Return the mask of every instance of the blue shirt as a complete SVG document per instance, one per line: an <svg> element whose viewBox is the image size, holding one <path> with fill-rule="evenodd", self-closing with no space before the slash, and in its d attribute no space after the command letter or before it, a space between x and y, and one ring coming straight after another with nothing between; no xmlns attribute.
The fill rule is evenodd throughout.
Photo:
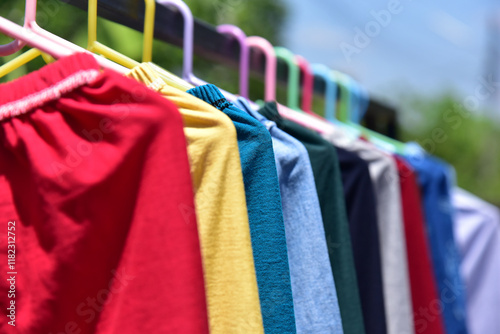
<svg viewBox="0 0 500 334"><path fill-rule="evenodd" d="M427 154L418 146L414 144L408 144L412 145L405 157L418 174L418 181L421 189L426 221L426 230L430 246L433 268L437 282L446 331L449 334L467 334L465 296L463 281L459 273L460 258L457 246L454 238L450 191L451 183L451 168L443 162Z"/></svg>
<svg viewBox="0 0 500 334"><path fill-rule="evenodd" d="M235 125L242 168L251 237L264 329L265 334L296 333L295 321L285 231L282 211L280 191L271 137L266 128L259 122L226 100L215 85L205 85L188 90L189 93L205 101L228 115Z"/></svg>
<svg viewBox="0 0 500 334"><path fill-rule="evenodd" d="M252 109L244 99L239 98L236 103L242 109L265 125L271 134L280 184L291 277L297 329L297 333L332 333L339 334L343 333L342 322L334 281L329 259L323 222L312 169L307 150L299 141L278 128L276 124Z"/></svg>

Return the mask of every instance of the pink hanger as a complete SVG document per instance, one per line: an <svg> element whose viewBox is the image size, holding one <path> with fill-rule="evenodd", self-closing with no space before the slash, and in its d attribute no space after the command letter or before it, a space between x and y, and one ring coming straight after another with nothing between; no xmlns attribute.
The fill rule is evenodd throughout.
<svg viewBox="0 0 500 334"><path fill-rule="evenodd" d="M20 26L0 16L0 32L11 37L19 40L23 43L27 44L49 54L55 56L53 57L59 58L70 55L73 53L72 51L62 47L58 44L50 40L45 39L38 36L32 33L29 29Z"/></svg>
<svg viewBox="0 0 500 334"><path fill-rule="evenodd" d="M266 58L265 81L265 101L275 101L276 81L276 73L277 59L275 55L274 47L264 38L257 36L247 37L247 43L249 47L255 47L264 52ZM330 125L317 118L307 114L299 112L280 104L277 104L280 115L290 120L321 133L327 133L333 131Z"/></svg>
<svg viewBox="0 0 500 334"><path fill-rule="evenodd" d="M29 17L24 28L0 16L0 32L38 49L57 58L61 58L78 52L84 52L90 54L95 57L100 66L111 69L123 74L128 72L127 69L98 55L92 53L87 50L61 38L39 27L34 20L30 21L31 18L36 18L36 0L30 0L27 9L26 17ZM31 9L35 14L31 13Z"/></svg>
<svg viewBox="0 0 500 334"><path fill-rule="evenodd" d="M249 67L249 47L246 41L246 34L238 27L233 25L227 24L217 26L217 31L221 33L228 34L236 38L240 47L239 75L239 95L247 99L248 99L248 83L249 77L248 73Z"/></svg>
<svg viewBox="0 0 500 334"><path fill-rule="evenodd" d="M265 101L275 101L276 97L276 71L277 61L274 49L272 45L265 39L261 37L257 36L251 36L246 38L246 41L249 48L252 47L260 49L264 53L266 61L265 74Z"/></svg>
<svg viewBox="0 0 500 334"><path fill-rule="evenodd" d="M305 58L299 55L295 55L295 60L298 64L299 68L303 75L302 98L301 109L308 114L315 115L315 114L312 110L313 82L314 78L310 68L309 64Z"/></svg>
<svg viewBox="0 0 500 334"><path fill-rule="evenodd" d="M21 40L17 39L5 45L0 45L0 56L7 56L16 52L22 49L26 43ZM25 10L24 27L28 27L30 22L35 21L36 17L36 4L37 4L36 0L27 0L25 4Z"/></svg>

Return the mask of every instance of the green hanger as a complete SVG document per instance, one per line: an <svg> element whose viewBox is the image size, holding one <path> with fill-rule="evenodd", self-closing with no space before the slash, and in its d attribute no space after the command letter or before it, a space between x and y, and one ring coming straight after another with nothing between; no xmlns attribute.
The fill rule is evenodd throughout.
<svg viewBox="0 0 500 334"><path fill-rule="evenodd" d="M389 151L400 154L404 154L406 144L389 137L366 128L359 124L359 119L355 119L354 105L353 101L355 100L355 94L360 94L361 90L355 85L358 85L353 79L342 73L334 72L334 77L340 89L340 103L338 113L338 119L342 122L360 131L362 135L376 145Z"/></svg>
<svg viewBox="0 0 500 334"><path fill-rule="evenodd" d="M276 57L285 61L288 67L288 79L287 102L287 106L292 109L299 111L301 111L299 104L299 92L300 72L299 68L296 63L294 58L294 54L289 50L283 47L274 47Z"/></svg>

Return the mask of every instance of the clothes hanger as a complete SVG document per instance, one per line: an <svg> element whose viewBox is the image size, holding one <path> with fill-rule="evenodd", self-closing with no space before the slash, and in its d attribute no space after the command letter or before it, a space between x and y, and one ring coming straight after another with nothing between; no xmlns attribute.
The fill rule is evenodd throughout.
<svg viewBox="0 0 500 334"><path fill-rule="evenodd" d="M16 39L11 42L4 45L0 45L0 56L7 56L12 54L22 49L26 43L23 40ZM24 27L27 27L28 23L36 19L36 1L26 0L25 4L25 8ZM34 8L32 7L34 2Z"/></svg>
<svg viewBox="0 0 500 334"><path fill-rule="evenodd" d="M0 78L4 77L8 74L12 72L26 64L32 60L44 54L40 50L35 48L32 48L18 56L12 59L6 63L0 66Z"/></svg>
<svg viewBox="0 0 500 334"><path fill-rule="evenodd" d="M34 19L28 23L29 30L38 36L43 36L43 37L56 43L69 50L73 50L73 53L82 52L93 55L97 60L100 65L105 68L111 69L119 73L124 74L126 73L126 68L110 60L89 51L81 47L58 36L40 27L37 23L35 19ZM31 8L36 12L37 4L37 0L27 0L33 3ZM36 18L36 14L32 17Z"/></svg>
<svg viewBox="0 0 500 334"><path fill-rule="evenodd" d="M171 86L185 91L194 87L182 79L169 72L153 63L152 62L154 31L156 4L155 0L145 0L145 13L144 20L143 43L143 49L142 62L148 67L159 75L167 83ZM88 14L88 49L98 52L130 69L139 65L138 62L102 44L97 41L97 0L89 0Z"/></svg>
<svg viewBox="0 0 500 334"><path fill-rule="evenodd" d="M37 49L32 48L4 64L0 68L0 78L1 78L26 64L39 56L42 56L46 63L52 62L53 58ZM36 10L37 0L27 0L25 3L25 10L24 27L29 28L30 24L36 20ZM5 45L0 46L0 56L7 56L16 52L22 49L26 43L18 39Z"/></svg>
<svg viewBox="0 0 500 334"><path fill-rule="evenodd" d="M74 52L52 41L36 35L31 32L30 29L20 26L0 16L0 32L12 38L15 38L20 40L26 44L36 48L53 56L59 58L70 55Z"/></svg>
<svg viewBox="0 0 500 334"><path fill-rule="evenodd" d="M311 66L314 76L320 77L325 83L325 89L324 93L325 99L324 116L326 120L332 122L336 122L335 115L336 109L337 93L337 89L336 84L332 76L333 75L330 68L322 64L314 64Z"/></svg>
<svg viewBox="0 0 500 334"><path fill-rule="evenodd" d="M359 120L361 119L361 112L349 112L356 109L349 106L356 100L355 96L354 100L350 95L360 95L357 97L358 101L361 98L362 90L357 82L347 75L342 73L336 72L337 81L342 95L339 111L339 119L342 118L349 127L357 130L367 139L378 147L391 153L405 154L406 148L406 144L384 135L372 130L366 128L359 124Z"/></svg>
<svg viewBox="0 0 500 334"><path fill-rule="evenodd" d="M89 0L88 5L88 42L87 49L93 52L98 53L110 59L119 64L131 69L139 65L138 62L108 47L97 41L97 0ZM143 41L143 62L149 62L152 58L152 51L154 27L155 5L155 0L145 0L144 32Z"/></svg>
<svg viewBox="0 0 500 334"><path fill-rule="evenodd" d="M194 34L194 19L191 12L189 8L183 1L177 0L158 0L158 4L165 6L172 6L178 10L182 15L184 20L183 41L183 69L182 78L190 84L196 86L208 84L206 82L198 78L193 74L192 69L192 65L193 61L192 58L193 54Z"/></svg>
<svg viewBox="0 0 500 334"><path fill-rule="evenodd" d="M283 60L287 64L288 70L288 77L287 100L287 106L294 110L301 111L299 104L299 93L298 93L300 74L299 69L295 63L294 54L289 50L283 47L274 47L275 53L277 58Z"/></svg>
<svg viewBox="0 0 500 334"><path fill-rule="evenodd" d="M37 26L36 22L34 21L27 22L27 26L25 27L20 26L0 16L0 32L1 32L13 38L18 39L32 47L33 47L56 58L64 57L78 52L82 52L90 54L94 56L99 65L105 68L111 69L121 73L125 73L125 68L102 57L92 53L41 28ZM30 5L26 7L32 9L36 12L36 0L28 0ZM30 19L37 16L30 14Z"/></svg>
<svg viewBox="0 0 500 334"><path fill-rule="evenodd" d="M233 25L227 24L223 24L225 25L220 25L216 28L218 32L229 35L235 38L238 43L240 48L239 71L239 95L247 99L248 99L249 64L249 53L250 49L246 41L246 34L238 27ZM237 99L235 96L233 100Z"/></svg>
<svg viewBox="0 0 500 334"><path fill-rule="evenodd" d="M314 64L311 66L314 76L320 77L325 83L325 89L324 93L325 99L325 118L320 118L325 121L332 124L338 128L342 128L343 132L346 136L351 139L358 138L360 134L359 131L350 127L336 119L335 115L336 111L337 97L337 84L335 78L335 72L326 66L322 64Z"/></svg>
<svg viewBox="0 0 500 334"><path fill-rule="evenodd" d="M275 52L273 46L265 39L259 36L251 36L246 38L246 41L249 48L256 48L263 52L265 57L266 62L265 67L265 75L264 84L265 88L264 97L265 101L276 101L276 66L277 64Z"/></svg>
<svg viewBox="0 0 500 334"><path fill-rule="evenodd" d="M194 27L194 18L188 6L182 0L158 0L158 3L164 6L172 6L180 12L184 19L183 42L183 70L182 77L191 87L183 90L187 90L194 87L190 85L199 86L209 84L195 76L192 70L193 64ZM236 99L235 95L219 88L221 92L228 100L233 101ZM170 81L173 74L168 75L157 66L150 64L156 70L162 72L167 76L164 78Z"/></svg>
<svg viewBox="0 0 500 334"><path fill-rule="evenodd" d="M266 83L271 83L274 88L276 87L277 61L278 58L276 50L285 54L284 56L288 59L287 65L288 64L293 66L290 66L289 78L295 83L293 89L289 83L287 89L298 91L299 75L300 74L298 68L294 62L294 55L287 49L278 47L274 47L266 40L260 37L256 38L252 37L251 45L259 48L266 53ZM277 102L278 111L281 116L301 125L312 129L320 133L328 133L333 131L332 126L315 117L303 112L298 109L293 109L278 103ZM274 98L267 101L273 101L275 96L275 91L266 93L268 95ZM288 97L293 96L293 91L289 94ZM274 76L272 77L267 78L267 76ZM298 93L295 93L297 98ZM296 103L298 106L298 99Z"/></svg>
<svg viewBox="0 0 500 334"><path fill-rule="evenodd" d="M299 55L295 55L294 59L299 68L300 73L302 74L303 80L301 92L302 99L301 102L301 109L305 112L313 116L317 116L312 110L312 105L313 89L314 81L313 83L314 78L309 65L308 61L303 57Z"/></svg>

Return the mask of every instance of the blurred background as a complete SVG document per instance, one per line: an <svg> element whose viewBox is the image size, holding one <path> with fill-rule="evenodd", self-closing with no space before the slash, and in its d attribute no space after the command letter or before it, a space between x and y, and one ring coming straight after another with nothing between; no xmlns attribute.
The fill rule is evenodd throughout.
<svg viewBox="0 0 500 334"><path fill-rule="evenodd" d="M459 186L498 206L500 200L500 3L492 0L461 1L399 0L380 1L314 0L185 0L194 16L213 25L229 23L239 26L248 35L260 35L275 45L285 46L296 54L302 55L311 63L320 63L350 75L364 86L373 97L397 111L397 138L403 141L416 141L429 152L445 160L455 167ZM59 0L38 0L37 22L42 27L85 48L87 41L87 13ZM98 40L132 58L140 61L142 53L142 33L99 18L98 25ZM194 57L194 71L196 75L231 92L238 92L238 74L235 69ZM174 73L181 75L182 49L156 40L154 48L154 62ZM1 0L0 15L19 24L23 24L24 0ZM3 78L1 82L12 80L46 64L42 59L37 59ZM263 97L263 84L261 78L251 77L250 98ZM322 96L316 96L313 110L322 115L323 105ZM277 101L285 102L285 87L278 87ZM0 44L8 43L10 38L0 35ZM16 56L0 57L0 65ZM434 136L437 132L445 135Z"/></svg>

